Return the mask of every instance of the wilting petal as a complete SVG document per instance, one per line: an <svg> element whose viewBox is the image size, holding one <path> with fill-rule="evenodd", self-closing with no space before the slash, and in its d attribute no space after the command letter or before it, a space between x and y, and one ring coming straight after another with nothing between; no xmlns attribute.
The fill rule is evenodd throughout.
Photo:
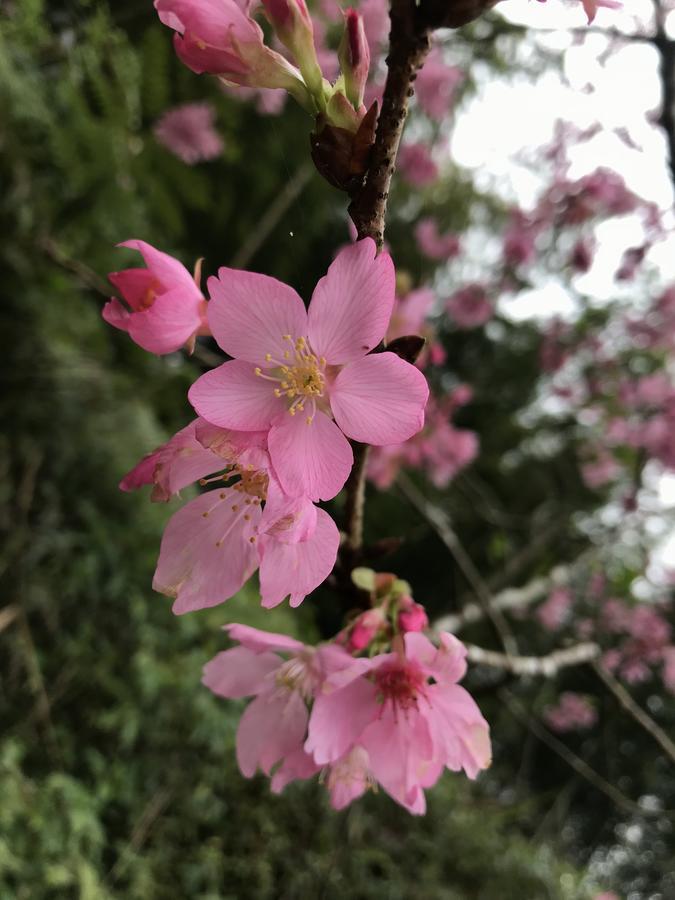
<svg viewBox="0 0 675 900"><path fill-rule="evenodd" d="M331 804L334 809L341 810L363 794L368 787L370 782L369 756L363 747L356 745L346 755L331 766L326 785L329 791Z"/></svg>
<svg viewBox="0 0 675 900"><path fill-rule="evenodd" d="M306 730L308 713L306 705L298 692L292 691L287 693L273 692L259 695L247 708L241 718L237 733L236 744L237 760L242 774L246 777L252 777L259 766L265 774L270 775L272 767L287 755L301 748Z"/></svg>
<svg viewBox="0 0 675 900"><path fill-rule="evenodd" d="M244 512L239 493L230 488L206 493L187 504L172 516L163 535L158 563L153 580L153 589L176 598L172 611L179 614L216 605L226 600L238 591L254 571L258 562L258 553L250 538L260 516L260 508L254 505L246 506L246 514L251 517L250 521L243 520Z"/></svg>
<svg viewBox="0 0 675 900"><path fill-rule="evenodd" d="M375 243L370 237L342 249L323 278L317 283L309 309L309 337L312 348L316 355L325 358L329 364L343 364L359 359L375 347L384 337L393 308L395 293L395 274L391 257L386 252L376 256Z"/></svg>
<svg viewBox="0 0 675 900"><path fill-rule="evenodd" d="M336 425L323 413L317 412L310 425L303 414L285 415L270 430L268 440L270 456L281 485L288 494L294 496L305 495L315 501L333 499L345 484L353 463L353 454L349 443Z"/></svg>
<svg viewBox="0 0 675 900"><path fill-rule="evenodd" d="M219 269L217 278L212 276L208 282L209 296L208 319L213 335L223 350L231 356L268 368L275 365L265 358L268 353L277 364L285 361L284 353L294 352L294 340L307 334L307 315L301 298L293 288L269 276L224 267ZM292 340L284 339L284 335L290 335Z"/></svg>
<svg viewBox="0 0 675 900"><path fill-rule="evenodd" d="M260 537L260 585L262 605L267 608L278 605L290 594L290 606L295 607L327 578L334 566L340 539L338 529L330 516L323 509L316 509L316 526L310 538L296 543L286 543L268 535Z"/></svg>
<svg viewBox="0 0 675 900"><path fill-rule="evenodd" d="M201 317L198 304L193 295L186 294L184 288L178 287L158 296L148 309L134 313L130 318L128 331L132 339L144 349L152 353L165 354L180 349L199 328L201 324Z"/></svg>
<svg viewBox="0 0 675 900"><path fill-rule="evenodd" d="M242 646L256 652L274 651L296 653L304 649L303 643L287 635L263 631L243 624L235 623L223 627L231 639L240 642Z"/></svg>
<svg viewBox="0 0 675 900"><path fill-rule="evenodd" d="M205 373L193 384L188 393L188 398L198 414L212 424L241 431L257 431L269 428L272 420L286 409L284 402L275 396L270 382L256 376L252 364L233 359Z"/></svg>
<svg viewBox="0 0 675 900"><path fill-rule="evenodd" d="M334 762L344 755L360 738L364 730L380 713L380 707L376 699L377 688L374 683L363 678L357 678L341 690L330 693L319 693L315 699L310 719L307 739L304 746L306 751L311 754L319 765Z"/></svg>
<svg viewBox="0 0 675 900"><path fill-rule="evenodd" d="M217 695L230 699L240 698L257 694L266 686L268 675L278 669L282 662L279 656L272 652L256 653L243 646L239 646L219 653L203 667L202 683Z"/></svg>
<svg viewBox="0 0 675 900"><path fill-rule="evenodd" d="M347 366L339 373L331 389L330 401L336 422L348 437L361 442L377 445L393 444L405 441L420 430L424 423L424 409L428 396L428 388L426 380L420 371L394 354L386 352L370 355Z"/></svg>

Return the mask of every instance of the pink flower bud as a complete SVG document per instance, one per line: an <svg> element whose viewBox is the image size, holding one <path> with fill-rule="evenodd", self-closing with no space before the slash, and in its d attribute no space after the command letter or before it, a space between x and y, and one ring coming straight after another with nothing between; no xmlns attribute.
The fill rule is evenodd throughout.
<svg viewBox="0 0 675 900"><path fill-rule="evenodd" d="M423 606L413 601L411 597L404 597L401 601L401 605L398 617L398 627L402 633L423 631L429 624L427 615Z"/></svg>
<svg viewBox="0 0 675 900"><path fill-rule="evenodd" d="M355 10L350 8L345 11L345 30L338 51L338 55L345 82L346 95L357 110L363 103L365 85L368 77L370 62L370 52L364 28L363 17Z"/></svg>
<svg viewBox="0 0 675 900"><path fill-rule="evenodd" d="M323 75L319 65L315 46L312 20L304 0L262 0L267 17L280 40L292 53L310 92L319 106L323 101Z"/></svg>
<svg viewBox="0 0 675 900"><path fill-rule="evenodd" d="M357 618L352 628L347 644L347 649L351 652L359 651L367 647L378 633L382 630L386 623L386 617L380 608L374 608L363 613Z"/></svg>

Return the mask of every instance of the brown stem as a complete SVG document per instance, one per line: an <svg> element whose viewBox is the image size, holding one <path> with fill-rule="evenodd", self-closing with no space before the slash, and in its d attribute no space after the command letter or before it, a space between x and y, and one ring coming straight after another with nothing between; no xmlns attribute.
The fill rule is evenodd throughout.
<svg viewBox="0 0 675 900"><path fill-rule="evenodd" d="M353 447L354 453L354 464L346 486L346 505L347 539L346 545L352 556L360 552L363 542L363 528L365 491L367 460L369 448L366 444L355 443Z"/></svg>
<svg viewBox="0 0 675 900"><path fill-rule="evenodd" d="M429 50L429 32L426 25L421 24L413 0L392 0L391 9L390 53L387 58L388 72L370 165L362 188L349 207L349 211L359 238L372 237L380 250L383 245L388 194L404 124L407 116L409 100L413 93L413 84L417 71L422 65Z"/></svg>

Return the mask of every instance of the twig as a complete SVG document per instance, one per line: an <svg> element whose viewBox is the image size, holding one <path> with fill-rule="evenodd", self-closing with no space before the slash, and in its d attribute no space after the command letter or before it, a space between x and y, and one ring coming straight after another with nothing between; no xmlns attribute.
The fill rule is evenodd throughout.
<svg viewBox="0 0 675 900"><path fill-rule="evenodd" d="M665 732L635 701L628 692L598 660L594 660L591 666L605 685L616 698L624 709L632 716L637 723L655 739L673 763L675 763L675 744Z"/></svg>
<svg viewBox="0 0 675 900"><path fill-rule="evenodd" d="M4 631L19 615L19 608L15 605L7 605L0 612L0 632Z"/></svg>
<svg viewBox="0 0 675 900"><path fill-rule="evenodd" d="M491 602L491 609L504 611L524 608L535 602L547 593L553 584L559 584L562 580L561 573L565 567L556 567L550 576L537 578L521 588L513 588L507 589L493 596ZM477 603L467 603L459 613L446 615L436 620L431 626L434 631L444 631L457 632L467 625L472 624L485 618L486 612L485 607Z"/></svg>
<svg viewBox="0 0 675 900"><path fill-rule="evenodd" d="M390 11L391 20L390 45L387 59L388 71L380 114L368 172L363 186L349 207L349 212L356 227L359 239L372 237L380 250L383 244L388 195L398 150L408 110L409 99L413 94L413 83L417 71L422 65L429 51L429 34L426 27L420 25L416 15L416 5L410 0L392 0Z"/></svg>
<svg viewBox="0 0 675 900"><path fill-rule="evenodd" d="M28 620L24 611L20 609L17 619L20 635L24 645L27 672L30 687L36 698L36 713L44 728L47 744L53 758L60 762L61 755L51 715L51 709L50 700L46 688L37 652Z"/></svg>
<svg viewBox="0 0 675 900"><path fill-rule="evenodd" d="M498 695L517 720L527 728L538 738L565 761L574 771L603 793L619 807L636 814L643 815L650 815L651 811L643 808L627 797L586 763L531 716L508 690L502 689Z"/></svg>
<svg viewBox="0 0 675 900"><path fill-rule="evenodd" d="M296 170L257 223L255 228L233 256L229 266L233 268L243 268L247 266L287 211L300 194L309 181L314 171L313 165L308 161L304 161Z"/></svg>
<svg viewBox="0 0 675 900"><path fill-rule="evenodd" d="M399 473L397 484L402 494L432 527L450 552L467 580L486 615L490 620L507 654L516 656L518 652L517 645L509 625L500 609L494 607L492 594L452 527L445 512L428 501L405 473Z"/></svg>
<svg viewBox="0 0 675 900"><path fill-rule="evenodd" d="M162 813L171 799L171 791L166 788L160 788L152 796L144 808L127 844L107 876L108 881L113 884L119 879L124 872L131 857L140 850L147 839L152 827L157 819Z"/></svg>
<svg viewBox="0 0 675 900"><path fill-rule="evenodd" d="M363 543L363 526L365 493L367 462L369 448L366 444L353 443L354 463L346 487L346 519L347 546L353 555L359 552Z"/></svg>
<svg viewBox="0 0 675 900"><path fill-rule="evenodd" d="M601 652L600 647L591 641L555 651L545 656L519 656L509 655L489 650L470 644L465 644L468 659L475 663L501 669L514 675L523 676L541 676L550 678L555 676L561 669L587 663L597 659Z"/></svg>

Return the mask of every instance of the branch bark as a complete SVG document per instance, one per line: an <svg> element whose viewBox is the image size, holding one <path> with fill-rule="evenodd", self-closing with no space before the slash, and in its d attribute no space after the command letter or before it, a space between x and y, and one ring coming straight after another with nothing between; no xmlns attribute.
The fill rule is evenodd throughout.
<svg viewBox="0 0 675 900"><path fill-rule="evenodd" d="M489 650L470 644L466 644L468 659L475 663L501 669L517 676L537 676L550 678L555 676L561 669L588 663L597 659L601 652L600 648L597 644L588 642L555 651L543 657L509 655Z"/></svg>

